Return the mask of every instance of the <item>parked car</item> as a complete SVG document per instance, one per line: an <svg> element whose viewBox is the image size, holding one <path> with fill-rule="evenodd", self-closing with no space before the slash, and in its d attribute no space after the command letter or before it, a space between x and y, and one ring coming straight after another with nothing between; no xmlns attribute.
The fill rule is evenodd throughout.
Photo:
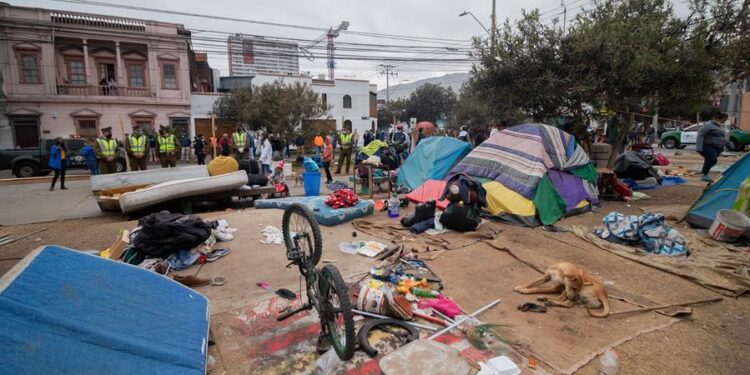
<svg viewBox="0 0 750 375"><path fill-rule="evenodd" d="M664 132L660 139L660 146L670 149L679 148L683 148L688 145L692 145L696 143L698 129L700 128L701 124L695 124L681 131L677 130ZM730 131L729 140L727 144L727 149L734 151L742 151L746 146L750 144L750 132L734 128Z"/></svg>
<svg viewBox="0 0 750 375"><path fill-rule="evenodd" d="M38 146L34 148L0 150L0 170L11 169L16 177L30 177L50 174L51 170L48 165L50 149L55 140L53 139L41 139ZM63 139L67 150L67 157L69 164L68 169L87 169L86 159L81 154L81 150L86 143L85 139L77 138L70 138L68 139ZM118 147L117 168L118 173L124 171L126 167L124 148Z"/></svg>

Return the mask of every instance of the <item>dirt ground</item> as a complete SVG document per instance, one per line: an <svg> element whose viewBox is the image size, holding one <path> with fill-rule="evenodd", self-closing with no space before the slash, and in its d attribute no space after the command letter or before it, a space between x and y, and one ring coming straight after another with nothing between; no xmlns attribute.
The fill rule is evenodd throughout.
<svg viewBox="0 0 750 375"><path fill-rule="evenodd" d="M501 330L522 354L538 359L544 368L554 373L580 367L576 374L597 374L600 362L592 355L612 344L620 357L620 374L743 374L750 370L750 338L750 300L746 296L693 307L692 316L677 321L654 313L599 319L589 317L581 306L568 309L554 308L545 314L523 313L515 308L519 303L533 301L535 296L523 296L512 292L513 286L533 280L540 274L527 264L542 268L560 261L576 262L607 283L610 294L653 305L708 298L719 295L687 280L623 258L598 248L568 233L551 233L538 228L524 228L492 223L501 230L500 239L517 257L484 243L449 251L429 264L444 280L446 294L453 298L467 311L472 311L499 297L504 302L481 316L483 321L510 325ZM199 290L211 299L212 314L234 319L232 315L238 308L273 297L272 293L255 286L255 282L266 281L275 288L282 287L296 290L297 272L284 268L283 246L261 245L259 232L266 224L280 227L281 210L249 210L206 213L203 217L222 217L241 230L234 241L227 243L234 254L202 268L201 275L221 275L230 278L224 287ZM0 247L0 275L5 273L28 252L47 243L83 250L106 248L121 229L134 227L135 223L115 216L1 227L0 232L14 236L26 234L42 228L47 229L23 240ZM558 226L573 225L598 226L604 215L614 210L629 214L640 214L645 209L655 209L661 212L679 214L700 194L705 184L690 176L687 184L647 191L650 199L631 203L607 202L592 212L562 220ZM351 238L352 226L348 223L335 227L323 227L324 259L334 261L345 276L369 269L373 262L360 256L344 255L335 250L338 243ZM700 164L693 154L670 157L674 163L690 167ZM236 363L219 363L212 373L238 373ZM635 307L611 299L613 312ZM242 361L248 358L227 356L224 361ZM373 238L385 242L387 237L368 237L359 232L363 239ZM731 164L735 158L721 158L720 163ZM690 230L683 225L671 223L680 230Z"/></svg>

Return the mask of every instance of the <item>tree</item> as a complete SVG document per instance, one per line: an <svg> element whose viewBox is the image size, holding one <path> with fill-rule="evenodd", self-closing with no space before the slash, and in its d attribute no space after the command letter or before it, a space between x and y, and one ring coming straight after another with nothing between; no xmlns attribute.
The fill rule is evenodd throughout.
<svg viewBox="0 0 750 375"><path fill-rule="evenodd" d="M456 101L456 96L452 89L429 83L425 83L412 92L406 104L405 113L405 118L410 118L414 117L421 121L429 121L435 123L438 119L442 119L449 116Z"/></svg>
<svg viewBox="0 0 750 375"><path fill-rule="evenodd" d="M323 105L318 95L307 85L298 82L294 84L286 85L276 81L257 87L252 91L248 88L241 88L224 95L215 102L213 110L219 117L235 121L253 130L264 130L270 133L278 133L289 139L301 131L302 120L315 119L325 117L330 107Z"/></svg>
<svg viewBox="0 0 750 375"><path fill-rule="evenodd" d="M402 98L398 98L400 99L390 101L386 106L378 110L378 127L385 128L390 125L394 125L394 118L396 122L408 121L408 117L406 115L407 100Z"/></svg>
<svg viewBox="0 0 750 375"><path fill-rule="evenodd" d="M516 107L509 106L507 102L503 101L491 101L485 100L479 95L479 91L474 87L475 81L471 80L462 85L458 99L453 107L452 115L449 122L448 127L457 129L463 126L467 126L470 132L474 133L487 130L490 125L502 121L509 123L518 123L522 122L524 118L524 114Z"/></svg>

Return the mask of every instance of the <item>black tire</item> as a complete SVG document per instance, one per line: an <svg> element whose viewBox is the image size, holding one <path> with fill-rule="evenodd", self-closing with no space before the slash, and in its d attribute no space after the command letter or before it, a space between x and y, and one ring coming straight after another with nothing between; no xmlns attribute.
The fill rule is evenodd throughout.
<svg viewBox="0 0 750 375"><path fill-rule="evenodd" d="M127 165L125 159L121 158L117 158L116 161L116 173L120 173L128 171L127 170Z"/></svg>
<svg viewBox="0 0 750 375"><path fill-rule="evenodd" d="M40 171L40 167L36 163L30 162L20 162L15 165L13 172L14 175L19 178L24 178L38 176Z"/></svg>
<svg viewBox="0 0 750 375"><path fill-rule="evenodd" d="M320 316L321 325L325 325L329 334L333 348L340 359L346 361L352 358L356 349L356 337L351 304L349 297L348 288L336 267L330 264L323 267L320 274L321 290L321 304L325 304L326 316ZM323 290L323 287L327 287L327 290Z"/></svg>
<svg viewBox="0 0 750 375"><path fill-rule="evenodd" d="M317 265L320 260L322 253L322 237L319 225L315 219L313 213L306 207L300 204L293 204L285 209L282 220L282 232L287 250L294 248L294 239L292 235L293 232L309 231L312 238L307 244L302 243L302 250L311 261L313 265ZM300 270L303 275L307 274L303 264L299 264Z"/></svg>
<svg viewBox="0 0 750 375"><path fill-rule="evenodd" d="M673 149L677 147L678 146L677 141L673 138L668 138L663 142L663 146L668 149Z"/></svg>

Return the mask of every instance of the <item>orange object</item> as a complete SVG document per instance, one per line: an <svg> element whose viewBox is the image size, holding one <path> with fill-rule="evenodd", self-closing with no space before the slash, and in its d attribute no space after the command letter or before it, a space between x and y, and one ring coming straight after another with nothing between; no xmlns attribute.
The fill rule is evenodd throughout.
<svg viewBox="0 0 750 375"><path fill-rule="evenodd" d="M528 367L532 369L536 369L537 367L537 362L533 357L529 357L531 358L528 358Z"/></svg>
<svg viewBox="0 0 750 375"><path fill-rule="evenodd" d="M374 205L375 212L379 212L383 210L384 206L384 204L382 200L379 200L375 202Z"/></svg>
<svg viewBox="0 0 750 375"><path fill-rule="evenodd" d="M403 280L399 282L397 287L397 291L402 294L406 294L410 292L414 287L419 287L429 289L429 285L426 279L418 280L414 280L406 279L408 280Z"/></svg>

